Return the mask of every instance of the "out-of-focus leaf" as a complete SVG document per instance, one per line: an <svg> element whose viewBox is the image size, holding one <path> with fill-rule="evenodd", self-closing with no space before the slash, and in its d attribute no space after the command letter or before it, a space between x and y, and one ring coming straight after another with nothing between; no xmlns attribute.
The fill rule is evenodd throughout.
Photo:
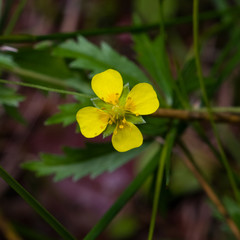
<svg viewBox="0 0 240 240"><path fill-rule="evenodd" d="M124 153L120 153L114 150L111 144L92 144L88 143L84 149L64 147L64 155L41 154L41 161L35 161L24 163L23 166L24 168L35 172L39 176L50 175L55 174L55 181L58 181L68 177L73 177L74 180L77 180L85 176L89 175L94 178L106 171L113 171L135 157L145 148L147 144L142 145L140 148L133 149Z"/></svg>
<svg viewBox="0 0 240 240"><path fill-rule="evenodd" d="M22 116L17 107L6 105L4 105L4 108L7 114L20 123L25 124L27 123L26 119Z"/></svg>
<svg viewBox="0 0 240 240"><path fill-rule="evenodd" d="M157 37L152 41L146 34L138 34L133 37L135 44L135 48L138 55L137 56L138 61L140 62L159 86L167 100L170 104L172 101L172 84L173 80L170 69L168 59L165 48L164 40L161 35Z"/></svg>
<svg viewBox="0 0 240 240"><path fill-rule="evenodd" d="M71 124L74 122L76 122L76 115L77 111L81 108L81 105L78 103L72 103L68 104L60 105L59 108L60 112L58 113L57 113L46 120L45 123L47 125L55 124L59 124L60 123L64 125L62 126L66 126Z"/></svg>
<svg viewBox="0 0 240 240"><path fill-rule="evenodd" d="M0 54L0 67L5 67L9 69L9 68L11 69L13 67L17 66L17 65L14 61L12 57L12 56L5 54Z"/></svg>
<svg viewBox="0 0 240 240"><path fill-rule="evenodd" d="M12 72L22 77L24 80L36 83L40 85L51 87L64 88L69 86L79 91L89 93L90 86L86 84L81 75L77 75L70 71L62 58L56 56L52 56L50 50L21 49L17 52L13 52L6 54L0 54L0 69L7 70Z"/></svg>
<svg viewBox="0 0 240 240"><path fill-rule="evenodd" d="M180 73L180 77L179 75L178 80L179 87L180 87L182 92L184 92L189 95L191 93L197 90L199 90L199 84L197 74L195 59L190 59L184 64L183 68ZM205 85L207 90L207 92L211 92L211 90L216 88L217 80L212 77L205 77L204 80Z"/></svg>
<svg viewBox="0 0 240 240"><path fill-rule="evenodd" d="M24 97L18 94L16 94L15 90L11 88L6 88L8 87L1 86L0 89L0 104L4 104L10 106L16 106L14 107L18 106L19 102L24 100Z"/></svg>
<svg viewBox="0 0 240 240"><path fill-rule="evenodd" d="M114 50L106 43L102 43L100 48L91 43L82 37L78 37L77 42L69 40L56 47L53 53L57 56L76 59L69 65L74 68L91 70L93 75L106 70L110 68L114 69L120 72L123 77L124 82L129 82L132 86L140 82L149 82L148 78L145 75L134 63Z"/></svg>
<svg viewBox="0 0 240 240"><path fill-rule="evenodd" d="M224 204L226 207L229 214L235 222L239 228L240 226L240 211L239 204L235 202L232 198L226 196L223 200Z"/></svg>

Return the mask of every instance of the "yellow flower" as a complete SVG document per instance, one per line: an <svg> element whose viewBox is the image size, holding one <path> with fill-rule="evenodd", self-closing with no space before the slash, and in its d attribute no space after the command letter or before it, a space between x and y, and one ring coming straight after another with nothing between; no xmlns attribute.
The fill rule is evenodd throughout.
<svg viewBox="0 0 240 240"><path fill-rule="evenodd" d="M143 137L139 129L134 124L146 123L140 115L146 115L151 114L157 110L159 106L159 102L156 93L151 85L147 83L140 83L134 86L130 92L127 84L123 87L123 81L120 73L113 69L109 69L101 73L95 75L92 79L91 86L98 98L91 99L96 107L87 107L80 109L77 113L76 117L80 127L81 133L87 138L93 138L103 133L104 137L113 133L112 138L113 147L120 152L124 152L142 145Z"/></svg>

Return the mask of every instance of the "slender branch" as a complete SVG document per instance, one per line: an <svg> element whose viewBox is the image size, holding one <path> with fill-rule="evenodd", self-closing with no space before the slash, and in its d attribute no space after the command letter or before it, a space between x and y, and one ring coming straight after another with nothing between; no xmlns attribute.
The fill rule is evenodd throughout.
<svg viewBox="0 0 240 240"><path fill-rule="evenodd" d="M183 151L187 157L188 158L183 158L183 160L186 165L189 169L195 176L198 181L206 193L209 198L214 204L217 208L220 213L226 220L226 221L234 235L238 240L240 239L240 233L238 228L234 221L231 218L225 207L220 200L217 195L207 181L196 164L192 154L191 153L188 149L183 142L179 142L179 144Z"/></svg>
<svg viewBox="0 0 240 240"><path fill-rule="evenodd" d="M47 40L58 40L60 41L75 37L79 35L86 36L92 36L110 34L134 33L140 33L157 29L159 28L159 23L154 24L139 26L127 26L110 28L106 28L86 30L81 30L73 32L65 33L58 33L43 35L32 35L24 34L4 36L0 36L0 44L13 43L32 43ZM213 19L225 14L228 12L234 13L238 13L240 6L235 6L222 11L208 11L200 14L199 19L204 20ZM185 16L183 17L175 18L163 24L168 27L192 22L192 16Z"/></svg>
<svg viewBox="0 0 240 240"><path fill-rule="evenodd" d="M207 110L204 108L205 109L194 110L190 110L170 109L159 109L151 116L164 118L177 119L187 121L200 121L202 120L206 121L210 121L210 116ZM215 110L213 107L212 112L212 117L214 121L222 123L240 123L240 114L238 114L231 112L232 108L230 108L230 112L228 108L224 108L220 111L216 108Z"/></svg>
<svg viewBox="0 0 240 240"><path fill-rule="evenodd" d="M50 92L54 92L62 94L66 94L73 95L85 98L89 98L89 100L92 96L76 92L72 91L65 90L61 89L52 88L39 85L27 83L14 81L11 81L0 79L0 83L10 84L19 85L21 86L33 88L41 90Z"/></svg>

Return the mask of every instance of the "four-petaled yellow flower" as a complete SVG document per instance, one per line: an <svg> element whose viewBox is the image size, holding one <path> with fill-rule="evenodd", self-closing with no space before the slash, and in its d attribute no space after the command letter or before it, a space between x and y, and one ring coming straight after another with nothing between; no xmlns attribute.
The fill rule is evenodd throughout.
<svg viewBox="0 0 240 240"><path fill-rule="evenodd" d="M112 134L112 141L113 147L120 152L124 152L142 145L143 137L139 129L133 124L145 123L145 122L140 115L146 115L154 113L159 108L159 102L156 93L151 85L147 83L140 83L134 86L131 91L129 91L128 84L123 87L123 81L120 73L113 69L109 69L101 73L95 75L92 79L91 85L93 90L98 97L91 100L96 107L87 107L80 109L77 113L76 117L80 127L81 133L87 138L94 138L102 133L106 133L105 136Z"/></svg>

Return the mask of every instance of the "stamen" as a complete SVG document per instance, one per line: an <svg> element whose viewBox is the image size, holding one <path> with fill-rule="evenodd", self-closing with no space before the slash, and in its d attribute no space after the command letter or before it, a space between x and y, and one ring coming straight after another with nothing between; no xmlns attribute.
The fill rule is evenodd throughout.
<svg viewBox="0 0 240 240"><path fill-rule="evenodd" d="M119 125L119 128L122 129L124 128L124 125Z"/></svg>
<svg viewBox="0 0 240 240"><path fill-rule="evenodd" d="M117 133L117 129L115 129L113 133L115 136Z"/></svg>
<svg viewBox="0 0 240 240"><path fill-rule="evenodd" d="M139 113L135 113L136 116L139 116Z"/></svg>
<svg viewBox="0 0 240 240"><path fill-rule="evenodd" d="M111 120L110 119L108 123L111 125L113 124L113 121Z"/></svg>

